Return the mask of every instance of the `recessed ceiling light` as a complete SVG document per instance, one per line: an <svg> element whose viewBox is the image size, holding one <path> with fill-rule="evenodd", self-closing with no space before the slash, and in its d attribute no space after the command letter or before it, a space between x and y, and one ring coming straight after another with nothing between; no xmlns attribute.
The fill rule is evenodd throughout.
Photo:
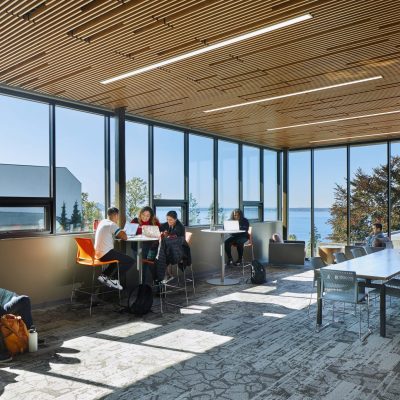
<svg viewBox="0 0 400 400"><path fill-rule="evenodd" d="M136 75L170 64L198 55L235 43L258 36L259 35L279 29L288 26L313 18L311 14L306 14L291 19L262 28L258 30L241 35L218 43L171 58L136 70L108 79L101 81L101 83L106 84L110 83Z"/></svg>
<svg viewBox="0 0 400 400"><path fill-rule="evenodd" d="M351 117L340 118L336 119L320 121L307 123L293 125L275 128L268 128L267 131L273 131L298 127L299 127L322 124L336 122L348 120L359 119L377 116L399 113L400 113L400 110L395 110L397 111L393 111L378 113L370 114L366 115L362 115Z"/></svg>
<svg viewBox="0 0 400 400"><path fill-rule="evenodd" d="M317 88L286 94L277 96L250 101L233 105L231 105L204 111L202 112L208 113L240 107L279 99L315 92L326 90L354 84L361 83L378 79L384 78L381 75L368 78L346 82Z"/></svg>
<svg viewBox="0 0 400 400"><path fill-rule="evenodd" d="M397 132L390 132L373 134L361 135L345 137L341 138L327 139L321 140L311 141L308 143L330 142L331 141L341 141L349 139L360 138L385 135L399 134L400 132L400 131L395 131Z"/></svg>

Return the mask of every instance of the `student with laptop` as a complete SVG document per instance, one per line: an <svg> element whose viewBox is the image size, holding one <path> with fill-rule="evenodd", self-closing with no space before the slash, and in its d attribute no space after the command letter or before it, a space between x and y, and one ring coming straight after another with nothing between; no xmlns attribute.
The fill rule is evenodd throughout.
<svg viewBox="0 0 400 400"><path fill-rule="evenodd" d="M233 266L233 261L231 251L232 244L236 246L238 254L238 258L235 263L237 265L241 265L242 261L244 248L244 244L248 241L249 237L248 232L249 226L249 222L244 216L240 209L233 210L229 221L225 221L231 223L236 222L236 229L245 231L238 233L232 233L229 238L225 239L225 250L227 257L227 266ZM224 230L232 230L233 224L232 223L232 227L224 224Z"/></svg>
<svg viewBox="0 0 400 400"><path fill-rule="evenodd" d="M179 221L176 211L171 210L173 211L169 211L166 215L167 222L162 224L160 227L160 230L162 237L185 237L185 228L183 224Z"/></svg>
<svg viewBox="0 0 400 400"><path fill-rule="evenodd" d="M148 206L144 206L146 207L141 208L138 214L138 217L134 218L131 222L139 225L138 226L136 235L146 234L146 228L144 227L152 226L160 228L161 225L152 208ZM154 259L157 253L158 243L159 236L153 241L147 242L143 242L142 247L142 257L145 259ZM137 243L132 243L132 249L137 252Z"/></svg>
<svg viewBox="0 0 400 400"><path fill-rule="evenodd" d="M129 256L114 250L114 240L117 239L127 240L127 236L124 230L121 230L117 224L119 217L119 210L115 207L110 207L107 211L108 218L101 221L98 226L95 237L95 257L101 261L119 260L119 266L120 274L124 275L134 264L134 260ZM121 290L124 289L116 278L117 270L116 264L110 264L107 267L98 278L99 281L106 286Z"/></svg>

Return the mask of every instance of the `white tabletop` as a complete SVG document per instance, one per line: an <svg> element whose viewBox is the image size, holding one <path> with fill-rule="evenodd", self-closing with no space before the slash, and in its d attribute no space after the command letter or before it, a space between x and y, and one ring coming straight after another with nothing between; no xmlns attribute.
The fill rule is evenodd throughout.
<svg viewBox="0 0 400 400"><path fill-rule="evenodd" d="M375 280L387 280L400 273L400 253L399 249L385 249L385 250L377 252L343 262L338 264L330 265L323 268L325 269L345 271L352 271L356 272L356 276L361 278Z"/></svg>
<svg viewBox="0 0 400 400"><path fill-rule="evenodd" d="M208 229L203 229L200 231L207 233L211 233L228 234L240 233L247 232L244 230L228 230L218 229L214 230Z"/></svg>
<svg viewBox="0 0 400 400"><path fill-rule="evenodd" d="M137 235L133 237L128 237L126 241L130 242L134 242L151 241L158 241L159 239L157 238L149 237L142 235Z"/></svg>

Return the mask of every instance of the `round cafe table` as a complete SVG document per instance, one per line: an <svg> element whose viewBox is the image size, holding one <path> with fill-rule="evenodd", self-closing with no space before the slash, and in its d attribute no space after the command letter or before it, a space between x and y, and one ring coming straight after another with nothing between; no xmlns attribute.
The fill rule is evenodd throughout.
<svg viewBox="0 0 400 400"><path fill-rule="evenodd" d="M318 251L319 255L324 262L329 265L334 263L333 253L339 252L343 252L344 251L344 247L343 245L335 244L325 244L327 245L323 245L319 246Z"/></svg>
<svg viewBox="0 0 400 400"><path fill-rule="evenodd" d="M231 231L220 229L216 230L206 229L202 229L201 231L206 233L218 235L220 236L220 245L221 267L221 277L219 278L211 279L207 280L207 283L214 285L226 286L230 285L234 285L239 283L239 279L225 278L225 257L224 242L225 234L230 234L246 232L243 230L237 230Z"/></svg>

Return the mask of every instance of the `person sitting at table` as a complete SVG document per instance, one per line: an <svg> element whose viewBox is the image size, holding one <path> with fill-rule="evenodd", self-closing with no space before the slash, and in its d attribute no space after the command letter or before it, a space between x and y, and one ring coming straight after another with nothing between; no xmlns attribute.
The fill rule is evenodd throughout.
<svg viewBox="0 0 400 400"><path fill-rule="evenodd" d="M227 266L233 266L233 261L231 251L232 244L236 246L238 254L238 258L235 263L237 265L241 265L243 256L244 248L244 244L248 241L249 237L248 232L249 226L249 222L244 216L240 209L234 209L231 214L230 220L235 220L239 221L239 230L243 230L245 232L235 233L230 235L230 237L225 240L225 250L227 257Z"/></svg>
<svg viewBox="0 0 400 400"><path fill-rule="evenodd" d="M161 237L184 237L185 235L185 228L183 224L179 221L176 211L171 210L173 211L169 211L166 215L167 222L163 223L160 227Z"/></svg>
<svg viewBox="0 0 400 400"><path fill-rule="evenodd" d="M131 222L134 223L139 224L136 234L141 236L142 232L142 226L149 225L157 226L160 228L161 225L152 208L148 206L144 206L146 207L141 208L138 214L138 217L134 218ZM142 258L147 259L153 260L157 254L158 242L158 238L153 241L147 242L143 242L142 247ZM133 242L132 245L133 252L137 252L137 243Z"/></svg>
<svg viewBox="0 0 400 400"><path fill-rule="evenodd" d="M117 224L119 217L119 210L115 207L110 207L107 211L108 218L101 221L98 226L95 237L95 257L101 261L105 261L118 260L120 275L125 275L128 270L133 266L134 260L129 256L119 252L114 249L114 240L117 239L127 240L127 235ZM119 281L115 277L117 271L117 267L115 263L111 264L110 263L98 278L99 281L106 286L121 290L123 289Z"/></svg>
<svg viewBox="0 0 400 400"><path fill-rule="evenodd" d="M272 239L271 237L270 242L275 243L284 243L279 233L275 233L272 235Z"/></svg>
<svg viewBox="0 0 400 400"><path fill-rule="evenodd" d="M370 235L366 238L366 246L369 247L375 247L374 244L375 240L384 238L384 234L382 232L382 224L378 223L374 223L372 226L372 231Z"/></svg>

